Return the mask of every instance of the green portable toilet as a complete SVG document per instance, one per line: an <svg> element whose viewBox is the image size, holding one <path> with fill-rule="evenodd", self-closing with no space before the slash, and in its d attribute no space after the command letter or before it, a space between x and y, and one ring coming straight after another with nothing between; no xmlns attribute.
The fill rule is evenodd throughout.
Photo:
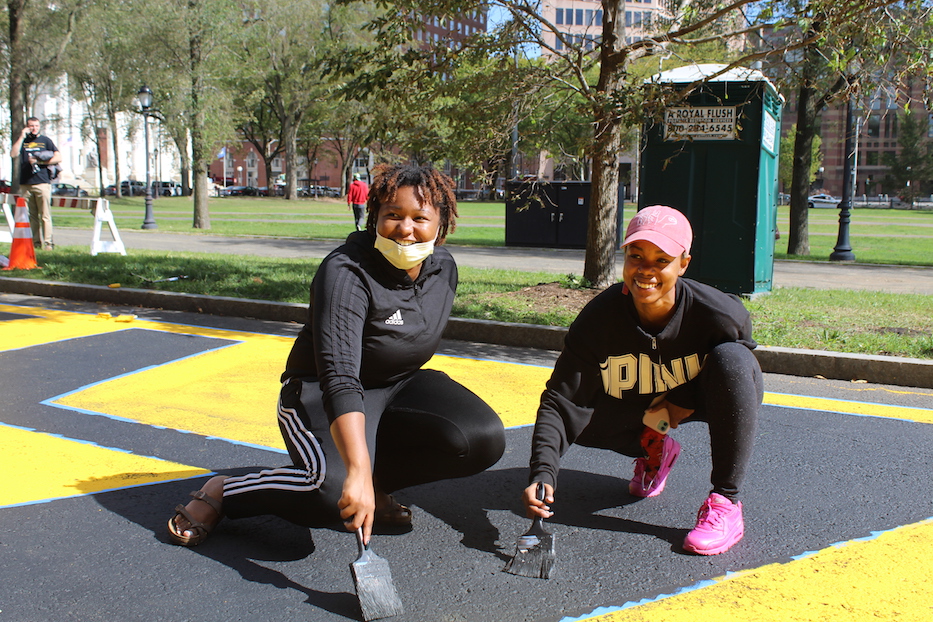
<svg viewBox="0 0 933 622"><path fill-rule="evenodd" d="M659 204L671 206L686 214L694 228L693 258L685 275L729 293L752 295L770 291L772 286L774 245L777 229L777 181L779 145L783 99L761 71L743 68L726 69L726 65L704 64L681 67L655 75L648 82L681 91L707 79L679 102L666 107L662 121L650 121L644 126L638 208Z"/></svg>

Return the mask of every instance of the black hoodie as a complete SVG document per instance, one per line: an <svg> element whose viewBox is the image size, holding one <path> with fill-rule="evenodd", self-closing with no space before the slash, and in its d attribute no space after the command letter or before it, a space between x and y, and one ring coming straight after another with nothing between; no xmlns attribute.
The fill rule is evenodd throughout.
<svg viewBox="0 0 933 622"><path fill-rule="evenodd" d="M347 412L363 412L363 392L366 388L387 386L405 378L417 370L434 355L447 323L458 281L458 273L454 259L442 245L424 260L419 277L413 282L406 272L391 265L374 246L374 236L367 231L353 232L344 244L333 251L324 259L312 282L308 319L293 345L281 380L298 377L319 380L324 396L324 407L330 421Z"/></svg>
<svg viewBox="0 0 933 622"><path fill-rule="evenodd" d="M711 348L726 342L738 342L754 350L750 316L738 298L687 278L679 278L676 287L675 313L666 327L655 335L640 327L636 309L623 283L613 285L596 297L583 309L570 328L560 357L542 395L537 415L532 448L530 482L540 481L555 486L560 458L590 424L608 434L620 434L635 440L631 456L640 455L637 440L643 426L642 415L655 398L667 392L667 399L678 406L693 409L696 402L693 382Z"/></svg>

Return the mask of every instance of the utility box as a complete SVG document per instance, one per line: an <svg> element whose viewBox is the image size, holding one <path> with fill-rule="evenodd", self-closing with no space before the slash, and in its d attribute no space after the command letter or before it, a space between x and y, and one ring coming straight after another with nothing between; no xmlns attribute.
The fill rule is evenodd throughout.
<svg viewBox="0 0 933 622"><path fill-rule="evenodd" d="M772 287L774 247L777 232L778 168L780 134L783 99L766 77L757 70L734 68L724 72L726 65L690 65L655 75L649 82L682 91L702 80L708 80L679 102L666 108L662 122L649 122L644 128L638 208L661 204L677 208L689 218L694 232L691 263L685 275L729 293L750 295L768 292Z"/></svg>
<svg viewBox="0 0 933 622"><path fill-rule="evenodd" d="M591 190L591 183L583 181L545 182L535 180L522 182L506 182L506 193L505 242L507 246L530 246L552 248L585 248L586 244Z"/></svg>

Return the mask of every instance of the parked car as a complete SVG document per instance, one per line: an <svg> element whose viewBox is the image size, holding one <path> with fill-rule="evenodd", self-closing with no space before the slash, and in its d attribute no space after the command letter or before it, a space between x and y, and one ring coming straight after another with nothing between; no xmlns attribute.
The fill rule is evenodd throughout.
<svg viewBox="0 0 933 622"><path fill-rule="evenodd" d="M145 182L139 181L123 181L121 184L121 196L140 196L145 195ZM116 193L114 183L105 188L105 195L114 196Z"/></svg>
<svg viewBox="0 0 933 622"><path fill-rule="evenodd" d="M808 197L808 208L828 208L832 209L837 207L841 199L827 194L817 194Z"/></svg>
<svg viewBox="0 0 933 622"><path fill-rule="evenodd" d="M248 186L241 186L228 186L223 192L223 196L254 196L256 193L256 189L252 187Z"/></svg>
<svg viewBox="0 0 933 622"><path fill-rule="evenodd" d="M54 183L52 186L52 195L59 196L86 197L88 196L88 192L82 189L78 186L64 183Z"/></svg>
<svg viewBox="0 0 933 622"><path fill-rule="evenodd" d="M0 178L0 193L9 194L11 191L11 187L8 181Z"/></svg>
<svg viewBox="0 0 933 622"><path fill-rule="evenodd" d="M182 187L180 183L172 181L153 181L152 183L154 195L167 196L181 196L182 192Z"/></svg>

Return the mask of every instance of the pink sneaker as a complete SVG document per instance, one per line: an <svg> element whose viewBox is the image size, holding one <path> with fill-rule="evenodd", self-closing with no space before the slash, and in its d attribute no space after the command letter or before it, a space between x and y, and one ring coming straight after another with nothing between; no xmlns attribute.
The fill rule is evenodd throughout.
<svg viewBox="0 0 933 622"><path fill-rule="evenodd" d="M685 550L702 555L715 555L725 552L741 539L744 534L744 526L741 502L734 503L723 496L712 492L698 512L696 527L687 534L683 545Z"/></svg>
<svg viewBox="0 0 933 622"><path fill-rule="evenodd" d="M669 436L664 436L662 448L660 454L660 460L655 464L650 464L650 458L638 458L634 460L635 466L634 474L629 484L629 491L632 495L645 498L659 495L664 489L667 477L677 459L681 450L680 444Z"/></svg>

